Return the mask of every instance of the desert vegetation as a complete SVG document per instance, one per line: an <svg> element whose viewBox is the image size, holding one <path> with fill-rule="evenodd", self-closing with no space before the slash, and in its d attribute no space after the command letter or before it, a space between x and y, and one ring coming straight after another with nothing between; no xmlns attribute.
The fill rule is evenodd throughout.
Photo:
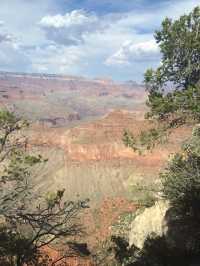
<svg viewBox="0 0 200 266"><path fill-rule="evenodd" d="M141 92L137 93L131 85L115 85L108 81L94 80L92 83L86 79L70 77L58 77L52 84L52 77L46 76L42 82L37 74L32 82L35 87L26 89L32 77L15 75L9 78L0 72L0 78L3 86L12 88L12 92L4 88L1 99L9 108L12 103L15 113L5 110L0 110L0 266L47 266L70 265L65 259L79 256L90 258L92 264L106 266L181 266L199 265L200 259L200 99L200 8L196 7L193 11L175 20L165 18L159 30L155 32L155 39L160 48L162 57L160 66L156 69L148 69L144 76L146 91L140 86ZM139 234L140 246L130 240L129 235L135 220L147 210L152 210L158 201L166 203L167 210L164 214L165 230L160 234L146 234L143 244ZM168 148L165 157L174 151L159 176L155 176L152 168L161 169L163 165L162 148L160 154L153 153L158 146ZM145 116L145 121L133 119L131 112L131 104L136 94L138 98L135 106L140 115L141 107L148 110ZM173 134L181 134L181 130L189 128L191 134L180 146ZM80 191L91 196L96 209L89 213L89 200L80 199L75 193ZM34 149L37 145L41 151L47 150L53 158L50 163ZM137 173L142 167L152 178L146 182L144 177L136 179ZM29 132L29 124L20 117L24 112L35 123ZM38 172L39 165L47 165L46 174ZM123 140L119 140L126 125L138 121L124 131ZM106 114L112 109L112 112L95 122L89 121ZM147 107L143 107L143 101L147 94ZM170 137L174 139L174 144L168 144ZM49 87L41 93L41 86ZM150 225L152 221L150 211L148 217ZM81 123L81 127L68 128ZM92 249L89 250L87 241L91 243ZM23 86L18 83L18 78L23 81ZM51 181L44 179L51 174ZM62 156L63 164L57 163ZM104 199L104 206L98 203ZM86 231L85 222L90 230ZM56 250L57 256L51 256ZM95 222L95 229L90 225ZM133 170L134 178L130 177ZM50 152L49 145L54 151ZM123 141L127 147L122 146ZM83 126L82 121L87 122ZM179 141L183 139L182 134ZM62 127L67 126L67 130ZM86 260L82 265L86 265Z"/></svg>
<svg viewBox="0 0 200 266"><path fill-rule="evenodd" d="M0 111L0 161L1 167L0 194L0 213L1 217L0 236L0 249L1 265L14 265L18 266L27 265L50 265L47 257L43 256L43 248L48 246L59 241L59 246L68 246L67 254L69 255L73 246L78 250L74 240L83 233L83 229L78 217L83 210L88 207L88 200L82 201L63 201L64 189L53 192L49 191L48 193L41 195L37 195L34 190L32 180L34 177L34 166L46 162L40 155L31 155L27 148L26 137L22 134L24 127L29 126L26 122L16 117L14 114L7 111ZM63 258L66 256L64 249L60 257ZM50 264L55 265L54 260Z"/></svg>
<svg viewBox="0 0 200 266"><path fill-rule="evenodd" d="M130 247L126 241L122 238L113 238L114 246L112 249L118 265L198 265L200 260L199 249L199 201L200 189L199 184L200 180L199 173L200 168L199 161L199 105L200 57L200 34L199 30L200 26L200 8L196 7L190 14L181 16L178 20L173 21L167 18L163 21L161 29L155 32L155 38L160 47L162 55L162 62L160 67L155 70L149 68L145 74L145 82L147 90L149 94L147 104L149 108L146 118L154 122L151 130L141 132L140 136L135 136L126 131L123 139L126 145L133 148L133 150L141 152L145 149L151 149L163 141L163 137L167 141L169 134L176 128L185 125L193 125L194 127L191 137L183 145L181 151L176 153L171 157L165 170L160 174L160 178L162 186L160 190L163 200L169 202L169 208L165 216L167 227L167 232L161 236L149 235L145 241L143 247L140 249L134 245Z"/></svg>

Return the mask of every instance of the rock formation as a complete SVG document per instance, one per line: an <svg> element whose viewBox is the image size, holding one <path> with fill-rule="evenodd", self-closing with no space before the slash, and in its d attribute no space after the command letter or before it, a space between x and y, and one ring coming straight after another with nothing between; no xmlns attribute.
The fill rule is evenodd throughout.
<svg viewBox="0 0 200 266"><path fill-rule="evenodd" d="M165 216L167 211L169 207L168 203L164 201L157 201L154 206L145 209L142 213L136 214L136 218L134 220L131 225L131 230L129 236L129 245L132 246L133 244L137 247L141 249L142 248L144 243L148 236L154 235L155 236L164 236L167 231L167 226L165 220Z"/></svg>

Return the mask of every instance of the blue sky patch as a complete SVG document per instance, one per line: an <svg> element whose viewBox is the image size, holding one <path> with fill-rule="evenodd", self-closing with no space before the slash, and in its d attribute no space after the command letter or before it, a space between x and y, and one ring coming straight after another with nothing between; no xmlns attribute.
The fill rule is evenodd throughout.
<svg viewBox="0 0 200 266"><path fill-rule="evenodd" d="M154 31L159 28L162 21L166 16L176 19L182 14L190 12L193 8L199 4L199 0L97 0L29 0L0 0L0 70L13 71L37 72L79 75L91 77L110 77L116 80L129 80L142 81L145 70L149 67L157 67L160 62L160 55L159 48L156 43L153 36Z"/></svg>

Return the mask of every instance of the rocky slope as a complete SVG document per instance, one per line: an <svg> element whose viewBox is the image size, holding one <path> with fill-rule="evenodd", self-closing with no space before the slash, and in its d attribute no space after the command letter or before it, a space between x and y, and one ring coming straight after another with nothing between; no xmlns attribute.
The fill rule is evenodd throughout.
<svg viewBox="0 0 200 266"><path fill-rule="evenodd" d="M90 80L78 77L46 75L33 75L0 73L0 106L6 107L31 120L33 124L27 132L29 139L29 147L44 156L49 161L36 169L33 181L35 185L35 190L43 194L53 190L65 188L65 199L90 198L92 207L85 219L93 239L89 242L94 242L98 239L104 239L111 233L109 229L121 213L135 210L134 201L136 194L133 187L138 183L147 185L155 182L159 172L164 166L169 155L180 146L181 142L189 135L190 129L180 128L175 131L166 145L158 146L152 153L148 153L141 156L124 146L122 139L124 128L136 134L142 129L147 129L150 125L143 118L145 111L145 103L146 95L143 87L130 82L126 84L116 84L109 80Z"/></svg>
<svg viewBox="0 0 200 266"><path fill-rule="evenodd" d="M57 188L65 187L68 196L73 197L77 195L90 198L95 202L106 197L123 196L127 198L133 197L134 192L132 188L139 182L147 184L154 182L160 170L164 167L169 155L180 146L181 142L189 135L190 129L181 128L176 130L170 138L169 143L157 147L154 151L146 153L142 156L125 147L122 141L123 130L126 128L137 134L140 130L150 126L147 122L141 119L142 112L114 111L109 114L93 122L72 128L56 128L52 129L35 125L29 133L30 137L29 142L30 146L36 147L49 159L42 176L37 182L43 188L47 182L49 188Z"/></svg>

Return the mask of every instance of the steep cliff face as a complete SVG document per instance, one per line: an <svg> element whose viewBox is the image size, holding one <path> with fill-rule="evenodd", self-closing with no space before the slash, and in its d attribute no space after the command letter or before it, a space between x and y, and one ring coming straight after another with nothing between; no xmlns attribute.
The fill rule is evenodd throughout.
<svg viewBox="0 0 200 266"><path fill-rule="evenodd" d="M132 150L126 148L122 141L124 129L128 127L134 129L136 121L136 117L138 114L134 112L122 111L114 111L102 118L93 122L89 122L79 126L70 129L62 128L50 129L46 127L35 126L31 132L30 137L30 143L34 145L50 147L56 147L60 148L64 150L68 159L76 161L96 161L101 160L124 159L129 159L134 158L134 154ZM138 120L136 124L140 124L145 123Z"/></svg>
<svg viewBox="0 0 200 266"><path fill-rule="evenodd" d="M125 128L137 134L142 129L146 128L150 125L145 121L141 119L141 111L135 112L121 111L117 110L93 122L89 122L79 126L70 129L66 128L53 128L43 127L36 125L31 129L30 134L29 143L31 147L36 147L49 160L46 166L40 172L36 180L37 186L42 189L48 186L49 189L66 188L66 195L74 198L77 194L81 197L89 197L92 201L98 202L106 197L122 196L126 198L133 198L134 194L132 187L138 182L145 184L154 182L157 177L160 170L164 167L169 154L173 152L174 149L179 147L182 140L187 136L189 132L183 128L174 133L167 144L156 148L153 152L148 152L142 156L125 147L122 141L123 132Z"/></svg>
<svg viewBox="0 0 200 266"><path fill-rule="evenodd" d="M83 124L69 129L67 128L51 128L44 126L35 125L31 130L29 136L30 136L29 141L30 145L34 146L50 148L58 148L64 151L67 160L82 162L89 161L104 161L120 159L121 160L128 159L132 160L140 167L144 167L148 166L153 168L160 169L164 162L173 151L175 147L178 148L183 139L187 137L191 129L182 128L175 130L173 134L171 135L169 143L165 145L159 146L151 152L148 152L142 156L130 149L126 148L122 140L124 130L127 129L137 135L142 130L149 128L151 124L143 119L144 111L133 112L121 110L117 111L113 111L107 115L95 121L89 122Z"/></svg>
<svg viewBox="0 0 200 266"><path fill-rule="evenodd" d="M132 246L133 244L137 247L141 249L142 248L144 243L148 236L154 235L155 236L161 236L165 235L167 231L167 227L166 223L165 218L166 213L169 208L169 206L168 202L162 201L157 201L154 206L145 209L142 213L138 214L134 220L131 225L131 230L129 236L129 245Z"/></svg>

